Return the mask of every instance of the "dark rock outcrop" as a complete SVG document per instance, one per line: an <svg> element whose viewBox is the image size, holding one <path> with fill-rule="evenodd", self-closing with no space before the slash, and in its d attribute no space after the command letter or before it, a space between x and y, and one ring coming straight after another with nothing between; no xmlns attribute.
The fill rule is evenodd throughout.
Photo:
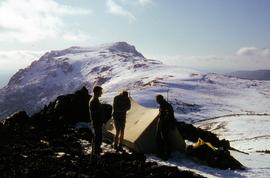
<svg viewBox="0 0 270 178"><path fill-rule="evenodd" d="M13 114L13 115L9 117L5 120L4 121L4 125L12 127L20 126L21 125L27 123L27 122L30 118L29 117L25 111L19 111Z"/></svg>
<svg viewBox="0 0 270 178"><path fill-rule="evenodd" d="M198 147L189 146L187 149L187 155L191 156L194 160L195 157L196 161L198 161L211 167L222 169L232 169L230 170L240 169L244 170L245 169L243 165L233 157L231 156L229 151L220 149L215 150L205 144L202 145Z"/></svg>
<svg viewBox="0 0 270 178"><path fill-rule="evenodd" d="M86 154L85 149L79 140L84 140L91 142L92 134L89 129L84 129L78 130L74 128L74 124L79 121L83 121L88 118L88 102L90 98L86 89L84 88L74 94L61 96L37 113L30 117L24 112L18 112L0 124L0 177L84 177L84 178L91 177L145 177L149 178L160 177L203 177L188 171L180 171L177 167L161 166L154 162L146 162L146 158L143 154L137 153L128 154L128 153L117 154L108 152L101 156L94 157Z"/></svg>
<svg viewBox="0 0 270 178"><path fill-rule="evenodd" d="M191 124L189 124L182 122L178 122L177 125L177 127L179 131L185 140L188 140L194 142L198 142L196 141L200 138L207 142L209 142L214 146L220 148L221 146L224 150L228 150L230 148L230 144L229 141L224 139L220 140L217 136L217 135L209 131L204 130L196 127Z"/></svg>
<svg viewBox="0 0 270 178"><path fill-rule="evenodd" d="M177 125L179 131L185 140L188 140L193 142L197 142L199 138L215 147L215 149L212 148L206 144L201 144L203 145L193 147L192 145L188 146L186 153L190 156L195 160L211 167L222 169L245 169L243 165L240 162L230 155L229 149L231 148L230 145L229 141L224 139L220 140L217 136L217 135L209 131L204 130L199 128L197 128L191 124L187 124L183 122L178 122Z"/></svg>

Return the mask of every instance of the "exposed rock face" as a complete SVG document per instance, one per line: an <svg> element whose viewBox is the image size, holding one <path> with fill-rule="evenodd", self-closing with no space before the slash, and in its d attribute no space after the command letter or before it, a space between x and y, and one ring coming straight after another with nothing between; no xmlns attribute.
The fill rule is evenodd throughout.
<svg viewBox="0 0 270 178"><path fill-rule="evenodd" d="M85 148L80 144L80 140L84 140L91 141L92 135L89 129L77 130L73 126L76 122L85 120L87 116L89 96L86 89L84 88L74 94L61 96L37 113L30 117L24 112L19 112L10 117L0 124L0 167L1 177L85 177L83 178L92 177L124 177L128 178L135 177L146 177L150 178L157 177L203 177L188 171L182 171L175 167L161 166L153 162L146 162L146 157L140 153L134 153L130 154L126 153L120 154L112 153L108 152L99 157L92 157L84 152Z"/></svg>

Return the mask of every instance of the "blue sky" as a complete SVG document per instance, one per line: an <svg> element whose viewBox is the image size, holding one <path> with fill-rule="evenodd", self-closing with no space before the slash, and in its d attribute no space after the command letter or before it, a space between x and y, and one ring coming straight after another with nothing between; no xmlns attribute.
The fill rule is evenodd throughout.
<svg viewBox="0 0 270 178"><path fill-rule="evenodd" d="M253 69L270 68L270 0L264 0L141 0L0 0L0 57L0 70L9 72L14 71L21 67L25 67L28 61L18 59L9 53L18 51L23 52L42 52L54 49L63 49L74 45L85 46L92 46L98 44L119 41L126 41L134 46L148 58L158 59L170 64L181 64L186 67L191 67L204 70L223 71L242 69ZM17 63L16 67L11 66L15 62ZM231 66L233 62L237 66ZM0 73L0 78L4 76ZM30 61L34 59L35 55Z"/></svg>

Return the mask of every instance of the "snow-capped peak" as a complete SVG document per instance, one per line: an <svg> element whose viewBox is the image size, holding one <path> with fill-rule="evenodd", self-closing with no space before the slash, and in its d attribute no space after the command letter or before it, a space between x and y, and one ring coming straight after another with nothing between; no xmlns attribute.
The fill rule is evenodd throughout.
<svg viewBox="0 0 270 178"><path fill-rule="evenodd" d="M101 85L104 89L103 99L108 102L112 102L112 97L116 95L119 91L124 89L129 90L132 97L145 106L156 107L155 98L155 94L163 94L173 104L178 118L190 122L217 116L236 113L261 113L270 112L268 107L264 107L270 105L269 94L270 83L268 82L243 80L216 74L201 74L197 71L182 68L175 66L170 66L163 64L159 61L144 58L134 47L125 42L116 42L90 47L72 47L62 50L57 50L45 53L39 60L35 61L28 67L17 72L10 80L7 86L0 90L0 119L18 110L25 110L30 114L52 101L60 95L74 92L84 86L91 92L94 85ZM250 99L253 103L247 103Z"/></svg>
<svg viewBox="0 0 270 178"><path fill-rule="evenodd" d="M62 56L69 54L71 54L82 53L104 51L102 52L108 51L114 53L112 52L128 53L138 57L144 58L144 56L140 53L138 52L134 46L129 44L126 42L117 42L113 43L109 43L103 44L97 46L91 47L85 47L73 46L69 48L62 50L53 50L44 54L41 58L41 59L45 59Z"/></svg>
<svg viewBox="0 0 270 178"><path fill-rule="evenodd" d="M108 44L107 48L112 52L118 51L117 52L131 53L139 57L145 58L144 57L144 56L136 50L136 48L132 45L127 44L129 43L123 42L118 42L114 43Z"/></svg>
<svg viewBox="0 0 270 178"><path fill-rule="evenodd" d="M102 85L107 84L115 86L117 80L126 81L120 76L126 76L128 83L127 85L131 85L132 82L130 74L139 74L148 69L149 70L155 66L161 65L161 62L147 59L135 49L135 47L125 42L115 42L92 47L72 47L62 50L53 50L44 54L39 60L34 61L31 65L24 69L22 69L12 76L7 86L0 90L0 117L4 117L18 109L22 109L32 113L59 95L72 92L85 85L91 91L92 86L97 84ZM108 88L113 88L108 86Z"/></svg>
<svg viewBox="0 0 270 178"><path fill-rule="evenodd" d="M27 68L19 70L10 80L6 87L0 89L0 120L18 110L24 110L31 114L38 110L60 95L74 92L84 86L91 92L93 86L99 84L105 89L101 99L106 102L111 103L113 98L119 91L124 89L128 90L132 98L145 106L156 107L155 96L161 94L173 105L176 117L178 121L184 121L189 123L216 118L211 120L207 127L217 131L232 133L236 133L236 143L242 142L243 134L238 132L250 128L254 129L258 120L258 116L270 114L270 81L245 80L212 73L210 74L201 74L197 71L182 68L175 66L164 65L160 61L147 59L135 49L135 47L125 42L117 42L91 47L72 47L62 50L55 50L45 53L39 60L35 61ZM254 116L235 124L230 124L227 119L221 116L226 116L253 115ZM268 132L261 132L260 124L257 134L252 133L250 129L245 132L253 137L255 141L263 135L263 141L258 143L268 143L269 135L264 135ZM253 170L255 175L264 171L263 175L269 175L269 165L262 165L263 169L256 167L258 169ZM264 117L260 122L265 125L263 131L267 131L268 116L265 120ZM227 129L230 125L243 128L236 131ZM209 170L215 175L227 175L227 172L223 173L217 173L217 170ZM250 149L250 142L243 141L248 151ZM270 150L268 144L263 144L263 148ZM252 127L246 127L247 120L250 122ZM236 174L232 171L231 178L241 174ZM219 120L218 124L215 120ZM246 124L244 128L242 124ZM265 157L261 157L266 161Z"/></svg>

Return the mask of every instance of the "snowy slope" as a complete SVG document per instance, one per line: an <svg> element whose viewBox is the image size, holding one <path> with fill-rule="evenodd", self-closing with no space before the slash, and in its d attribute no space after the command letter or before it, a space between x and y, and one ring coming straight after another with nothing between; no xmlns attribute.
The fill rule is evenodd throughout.
<svg viewBox="0 0 270 178"><path fill-rule="evenodd" d="M125 76L128 81L128 73L139 73L147 68L150 69L161 63L159 61L147 60L132 46L124 42L118 42L118 43L99 45L101 46L87 48L73 47L60 51L52 51L45 54L38 60L33 62L29 67L19 70L10 80L7 86L6 86L0 90L0 119L18 110L25 110L30 114L36 111L44 105L53 100L59 95L73 92L85 85L90 90L95 83L101 85L110 82L113 78L117 80L120 76ZM128 85L133 82L130 81L126 84Z"/></svg>
<svg viewBox="0 0 270 178"><path fill-rule="evenodd" d="M248 153L248 155L241 153L236 152L232 152L232 155L247 167L249 169L246 171L233 171L239 174L239 176L250 177L270 177L270 154L263 153L258 151L270 150L270 136L269 132L270 124L270 116L262 115L242 115L240 116L227 116L208 120L196 123L196 125L204 129L209 130L217 134L220 138L224 138L229 140L232 147ZM221 174L226 174L226 172L221 171Z"/></svg>
<svg viewBox="0 0 270 178"><path fill-rule="evenodd" d="M250 114L270 114L270 81L245 80L212 73L208 74L204 74L197 71L182 68L163 64L159 61L147 59L132 46L124 42L118 42L89 48L73 47L58 51L52 51L45 54L38 60L33 62L30 66L17 72L10 80L7 86L0 90L0 118L3 118L18 110L25 110L30 114L47 104L61 94L71 93L85 85L91 91L92 87L96 84L102 85L104 89L104 94L101 99L105 102L112 103L112 98L120 91L124 89L128 90L134 99L145 106L152 107L157 107L155 100L156 94L163 94L173 105L178 120L194 123L198 126L203 127L217 133L221 137L231 140L234 147L250 153L250 157L241 154L233 153L245 165L249 168L248 171L223 171L200 165L188 160L182 155L177 155L167 162L160 161L161 164L173 164L183 168L194 170L203 173L208 176L219 177L252 177L258 174L262 177L269 177L270 169L268 162L269 155L262 155L254 151L264 149L269 149L269 138L268 131L270 118L266 116L252 117ZM208 119L223 116L236 114L249 114L246 118L233 117L227 118ZM157 158L149 156L149 160L154 159L158 160ZM223 128L222 123L226 123Z"/></svg>
<svg viewBox="0 0 270 178"><path fill-rule="evenodd" d="M188 122L195 122L199 120L203 120L209 118L231 114L239 113L269 113L270 99L270 82L253 81L243 80L235 78L229 78L225 76L214 74L197 74L199 75L194 74L186 75L182 74L181 76L176 76L160 81L162 83L157 86L147 88L142 91L134 91L135 98L136 98L146 105L150 106L151 99L155 93L162 93L166 96L167 91L169 88L169 101L173 104L179 120L184 120ZM151 98L145 97L141 97L145 92L149 92ZM165 73L170 72L173 70L166 68ZM158 74L162 76L162 73ZM153 100L152 103L156 103ZM152 104L153 107L155 104Z"/></svg>
<svg viewBox="0 0 270 178"><path fill-rule="evenodd" d="M118 43L104 44L99 46L86 48L78 47L73 47L59 51L52 51L45 54L38 60L33 62L30 66L17 72L10 80L7 86L0 90L0 119L6 116L21 108L31 114L60 95L73 92L85 85L91 91L93 85L98 84L104 88L104 93L103 100L109 103L113 102L111 98L121 90L126 89L130 91L132 97L145 106L156 107L155 99L155 95L159 93L164 94L173 105L179 120L184 120L188 122L194 122L204 119L228 114L241 113L270 113L270 94L270 81L252 81L239 79L216 74L202 74L196 71L163 64L159 61L147 59L132 46L124 42L116 42Z"/></svg>

